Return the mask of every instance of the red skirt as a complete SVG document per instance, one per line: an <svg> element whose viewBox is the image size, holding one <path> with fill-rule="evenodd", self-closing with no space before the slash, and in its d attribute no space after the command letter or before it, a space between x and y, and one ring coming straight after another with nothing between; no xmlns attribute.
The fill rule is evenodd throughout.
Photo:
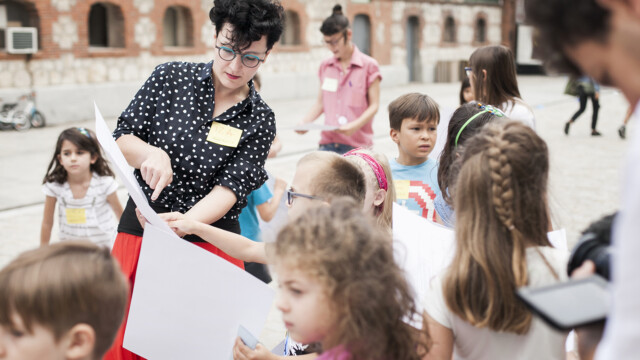
<svg viewBox="0 0 640 360"><path fill-rule="evenodd" d="M112 250L112 254L118 261L125 276L129 281L130 286L129 293L129 303L130 303L135 281L136 271L142 243L142 237L137 236L124 233L118 233ZM124 320L111 347L104 356L104 360L143 360L145 359L127 350L122 347L128 315L129 306L128 304ZM192 242L196 245L212 253L217 255L244 270L244 262L228 255L210 243L204 242Z"/></svg>

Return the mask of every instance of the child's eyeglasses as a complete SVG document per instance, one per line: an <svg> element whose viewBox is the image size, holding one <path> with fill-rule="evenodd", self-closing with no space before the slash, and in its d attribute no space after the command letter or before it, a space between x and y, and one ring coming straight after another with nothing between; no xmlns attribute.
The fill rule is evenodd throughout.
<svg viewBox="0 0 640 360"><path fill-rule="evenodd" d="M315 196L303 194L295 192L293 192L291 188L287 190L287 202L288 206L292 206L293 202L296 197L300 197L309 199L314 200L323 200L323 198Z"/></svg>
<svg viewBox="0 0 640 360"><path fill-rule="evenodd" d="M244 54L237 52L230 48L225 46L220 46L214 45L218 50L220 58L226 61L230 61L234 60L237 55L241 55L241 61L243 65L250 68L254 68L260 64L260 62L264 62L264 59L260 59L258 56L250 54Z"/></svg>

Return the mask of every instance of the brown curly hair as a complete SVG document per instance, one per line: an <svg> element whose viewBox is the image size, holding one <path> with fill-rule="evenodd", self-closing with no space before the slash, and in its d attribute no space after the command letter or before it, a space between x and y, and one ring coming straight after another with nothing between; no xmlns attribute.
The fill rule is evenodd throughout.
<svg viewBox="0 0 640 360"><path fill-rule="evenodd" d="M64 130L59 136L56 145L54 154L49 164L47 172L42 183L52 182L56 182L61 184L67 182L67 172L57 159L60 154L63 142L66 140L72 143L80 149L87 151L93 156L98 159L91 165L90 170L100 176L114 176L113 172L109 167L107 162L102 155L101 148L93 131L89 129L76 127L72 127Z"/></svg>
<svg viewBox="0 0 640 360"><path fill-rule="evenodd" d="M455 231L457 245L452 263L444 278L443 291L446 302L453 313L476 327L525 335L530 327L532 315L515 295L515 290L528 284L528 275L525 249L529 246L551 246L547 237L549 218L546 198L549 162L547 145L530 127L518 122L495 121L488 124L476 135L467 141L462 155L457 162L462 164L455 184L454 203L457 217Z"/></svg>
<svg viewBox="0 0 640 360"><path fill-rule="evenodd" d="M330 308L334 310L335 327L322 342L322 347L326 350L342 345L351 355L353 360L376 359L417 360L427 349L426 338L416 329L407 323L405 319L422 319L422 314L417 313L413 292L406 280L405 275L394 260L391 240L386 232L379 230L370 216L363 214L360 206L350 198L338 198L328 206L314 207L286 225L280 232L275 243L268 245L268 255L274 264L283 264L298 269L319 280L325 286L327 297L331 300Z"/></svg>

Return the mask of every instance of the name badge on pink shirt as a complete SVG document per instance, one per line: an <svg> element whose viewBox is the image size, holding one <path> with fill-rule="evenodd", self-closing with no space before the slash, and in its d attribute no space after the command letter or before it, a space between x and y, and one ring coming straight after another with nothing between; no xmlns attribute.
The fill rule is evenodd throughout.
<svg viewBox="0 0 640 360"><path fill-rule="evenodd" d="M336 92L338 88L338 80L334 78L330 78L328 77L324 79L322 86L322 90L332 92Z"/></svg>

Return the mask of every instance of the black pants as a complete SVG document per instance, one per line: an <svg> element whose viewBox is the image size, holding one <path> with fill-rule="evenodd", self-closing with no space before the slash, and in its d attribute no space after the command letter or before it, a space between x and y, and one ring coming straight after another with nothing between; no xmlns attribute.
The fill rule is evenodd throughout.
<svg viewBox="0 0 640 360"><path fill-rule="evenodd" d="M580 107L578 111L571 117L571 122L573 122L585 111L588 97L590 98L593 106L593 111L591 127L595 132L598 117L599 107L600 109L599 100L595 98L595 93L590 94L586 94L582 86L578 86L579 97Z"/></svg>

